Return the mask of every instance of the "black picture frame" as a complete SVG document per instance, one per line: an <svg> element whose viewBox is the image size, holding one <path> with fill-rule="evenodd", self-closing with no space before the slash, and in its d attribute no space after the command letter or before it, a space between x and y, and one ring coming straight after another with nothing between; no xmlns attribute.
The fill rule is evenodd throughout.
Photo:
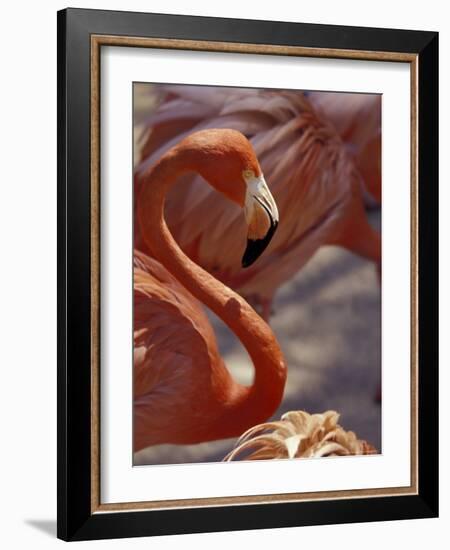
<svg viewBox="0 0 450 550"><path fill-rule="evenodd" d="M266 528L434 517L438 516L438 33L432 32L183 16L79 9L58 11L58 396L58 537L65 540L78 540ZM349 51L409 53L417 56L418 194L418 380L418 492L414 495L384 497L201 507L94 513L91 502L93 478L91 446L91 360L92 356L91 323L91 133L91 35L125 36L288 46Z"/></svg>

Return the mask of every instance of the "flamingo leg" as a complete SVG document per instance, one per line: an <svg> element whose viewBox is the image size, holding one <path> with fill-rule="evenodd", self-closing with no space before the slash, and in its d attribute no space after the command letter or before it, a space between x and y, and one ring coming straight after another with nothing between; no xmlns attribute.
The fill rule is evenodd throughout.
<svg viewBox="0 0 450 550"><path fill-rule="evenodd" d="M265 322L269 323L271 315L274 313L272 307L274 297L273 295L267 296L262 296L254 294L255 295L245 296L245 298L254 309L260 316Z"/></svg>
<svg viewBox="0 0 450 550"><path fill-rule="evenodd" d="M361 200L354 199L347 219L337 237L329 244L334 244L341 246L354 253L364 258L371 260L375 263L380 283L381 283L381 262L382 258L381 249L381 234L371 226L368 220L364 206Z"/></svg>
<svg viewBox="0 0 450 550"><path fill-rule="evenodd" d="M362 201L354 199L350 213L341 231L331 244L335 244L341 246L354 253L362 257L374 261L377 270L378 280L381 286L381 263L382 259L381 240L381 235L370 224ZM379 383L374 396L375 403L381 403L382 398L381 383Z"/></svg>
<svg viewBox="0 0 450 550"><path fill-rule="evenodd" d="M269 322L270 317L273 313L272 305L273 301L273 296L269 296L271 297L265 297L261 298L261 315L263 319L267 322Z"/></svg>
<svg viewBox="0 0 450 550"><path fill-rule="evenodd" d="M382 394L381 383L379 383L377 387L376 393L375 396L375 402L379 404L381 404L382 400Z"/></svg>

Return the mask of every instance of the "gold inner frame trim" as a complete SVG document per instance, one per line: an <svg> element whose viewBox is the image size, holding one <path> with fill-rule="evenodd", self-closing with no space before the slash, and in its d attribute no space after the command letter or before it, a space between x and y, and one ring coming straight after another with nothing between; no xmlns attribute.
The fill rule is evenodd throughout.
<svg viewBox="0 0 450 550"><path fill-rule="evenodd" d="M126 511L240 505L320 500L336 500L340 499L413 495L418 494L418 55L407 53L337 49L205 41L102 35L91 35L91 64L90 68L91 82L90 92L91 136L91 294L91 513L101 513ZM261 495L112 503L101 503L100 496L100 279L100 83L100 46L136 47L215 52L221 52L344 59L402 62L410 65L411 114L410 118L411 140L411 265L410 269L411 279L411 425L410 486L398 487L305 493L292 493Z"/></svg>

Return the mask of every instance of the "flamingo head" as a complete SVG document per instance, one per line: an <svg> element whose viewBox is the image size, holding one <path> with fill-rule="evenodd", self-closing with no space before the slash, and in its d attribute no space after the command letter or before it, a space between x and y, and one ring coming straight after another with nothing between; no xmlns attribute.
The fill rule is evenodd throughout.
<svg viewBox="0 0 450 550"><path fill-rule="evenodd" d="M277 206L265 180L255 153L248 139L238 131L226 129L210 129L194 133L184 140L184 147L190 151L191 159L191 168L200 173L217 191L221 193L244 209L245 217L248 226L247 245L242 260L242 267L248 267L253 264L266 248L272 239L279 221L279 216Z"/></svg>

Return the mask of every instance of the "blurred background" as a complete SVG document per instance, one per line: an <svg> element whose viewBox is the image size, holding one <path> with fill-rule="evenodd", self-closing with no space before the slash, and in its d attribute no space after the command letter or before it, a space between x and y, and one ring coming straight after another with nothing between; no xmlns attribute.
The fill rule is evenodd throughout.
<svg viewBox="0 0 450 550"><path fill-rule="evenodd" d="M303 266L279 287L271 304L269 322L277 337L288 364L288 376L283 401L272 419L279 419L284 412L295 410L305 410L310 413L323 412L331 409L340 413L340 423L345 429L354 431L360 439L367 440L381 452L381 403L375 398L381 382L381 292L379 279L374 264L340 247L324 245ZM322 105L336 105L340 114L332 122L344 141L350 155L354 154L357 163L360 146L366 137L355 130L355 116L360 124L378 128L377 144L381 142L381 99L371 103L371 113L366 112L362 106L367 104L359 94L347 94L324 92L305 92L304 96L320 111ZM195 445L161 445L148 448L134 454L134 465L220 461L233 447L235 439ZM136 170L145 155L149 123L161 109L161 100L168 95L159 85L134 84L134 156ZM214 328L221 354L233 376L241 383L250 384L253 376L253 367L244 348L230 330L213 314L207 311ZM366 171L367 192L366 199L367 215L372 226L381 232L381 196L370 187L374 185L373 173L377 168L380 173L381 152L369 143L359 158L370 155L371 160L362 167L361 172ZM348 112L348 105L352 106L353 112Z"/></svg>

